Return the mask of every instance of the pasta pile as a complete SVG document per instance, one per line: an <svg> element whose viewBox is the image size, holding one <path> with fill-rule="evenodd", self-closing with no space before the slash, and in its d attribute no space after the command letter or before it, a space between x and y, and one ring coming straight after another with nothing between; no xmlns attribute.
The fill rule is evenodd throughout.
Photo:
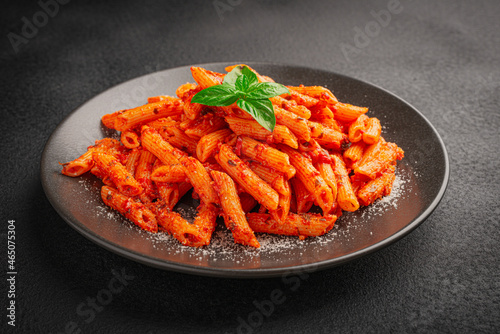
<svg viewBox="0 0 500 334"><path fill-rule="evenodd" d="M196 247L209 245L218 215L222 216L236 243L258 248L260 244L254 233L268 233L295 236L302 238L320 236L330 231L343 211L355 211L390 193L395 177L395 161L403 159L404 151L395 144L385 141L381 134L381 125L379 119L365 115L369 109L339 102L329 89L319 86L286 86L291 93L271 98L276 117L276 126L273 132L266 130L249 115L234 104L228 107L209 107L191 102L192 97L202 89L222 83L225 75L199 67L191 67L194 82L181 85L176 92L177 97L163 96L150 97L145 105L104 115L101 120L105 126L120 132L120 140L109 138L99 140L78 158L63 165L62 174L74 177L90 172L102 180L101 196L104 203L120 213L141 228L154 233L163 231L172 235L184 245ZM193 198L199 198L200 202L194 222L189 222L173 209L180 199L192 189ZM274 80L255 72L260 82ZM323 213L308 213L315 204ZM241 64L225 68L228 72Z"/></svg>

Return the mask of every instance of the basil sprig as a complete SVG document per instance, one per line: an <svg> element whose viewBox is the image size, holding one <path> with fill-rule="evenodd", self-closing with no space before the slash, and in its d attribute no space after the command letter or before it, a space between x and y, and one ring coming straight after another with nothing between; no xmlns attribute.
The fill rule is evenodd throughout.
<svg viewBox="0 0 500 334"><path fill-rule="evenodd" d="M191 102L211 106L229 106L236 102L237 106L248 113L261 125L268 130L272 132L276 124L276 120L272 103L268 98L284 94L289 94L289 90L284 86L280 84L272 82L263 82L259 83L256 74L247 67L237 66L225 76L222 84L209 87L199 92L192 98Z"/></svg>

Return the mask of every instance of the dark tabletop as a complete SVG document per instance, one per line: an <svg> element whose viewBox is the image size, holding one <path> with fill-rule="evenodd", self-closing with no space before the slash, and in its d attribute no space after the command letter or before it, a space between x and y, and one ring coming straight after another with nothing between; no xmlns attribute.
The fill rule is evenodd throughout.
<svg viewBox="0 0 500 334"><path fill-rule="evenodd" d="M496 1L261 1L239 0L194 1L122 1L112 4L101 1L63 1L45 0L4 2L1 13L0 90L1 98L1 258L2 277L0 286L1 332L38 333L308 333L492 333L500 331L500 157L500 3ZM347 264L293 278L237 279L202 277L155 269L118 256L92 243L66 224L47 200L40 182L40 155L48 138L65 116L93 96L119 83L152 72L185 65L221 61L271 62L307 66L336 72L377 84L413 104L436 127L448 150L451 168L449 187L439 206L420 227L393 245ZM15 297L8 296L8 220L14 220L16 265ZM9 301L16 301L16 328L7 325ZM277 292L282 296L270 305ZM95 302L99 296L105 305Z"/></svg>

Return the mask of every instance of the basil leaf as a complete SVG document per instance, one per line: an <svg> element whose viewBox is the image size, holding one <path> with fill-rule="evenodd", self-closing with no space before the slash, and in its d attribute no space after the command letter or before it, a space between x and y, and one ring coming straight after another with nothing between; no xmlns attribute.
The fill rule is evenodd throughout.
<svg viewBox="0 0 500 334"><path fill-rule="evenodd" d="M244 75L242 75L238 77L235 83L235 88L241 92L245 92L248 90L249 86L249 82L248 78Z"/></svg>
<svg viewBox="0 0 500 334"><path fill-rule="evenodd" d="M253 100L262 99L269 99L269 98L284 94L290 94L289 90L284 86L280 84L276 83L268 82L263 82L255 85L250 92L246 95L247 99L255 99Z"/></svg>
<svg viewBox="0 0 500 334"><path fill-rule="evenodd" d="M194 95L191 101L193 103L197 103L209 106L228 106L232 104L237 101L238 97L237 92L234 87L227 84L220 84L222 85L217 85L206 88Z"/></svg>
<svg viewBox="0 0 500 334"><path fill-rule="evenodd" d="M235 83L238 77L242 75L242 66L236 66L235 68L225 75L223 82L225 84L235 85Z"/></svg>
<svg viewBox="0 0 500 334"><path fill-rule="evenodd" d="M272 103L269 99L258 100L240 99L236 102L238 107L244 110L250 114L258 123L266 129L272 132L274 129L276 124L276 120Z"/></svg>
<svg viewBox="0 0 500 334"><path fill-rule="evenodd" d="M258 79L256 74L246 66L244 66L241 72L244 76L248 78L249 82L249 87L251 87L257 84L258 84Z"/></svg>

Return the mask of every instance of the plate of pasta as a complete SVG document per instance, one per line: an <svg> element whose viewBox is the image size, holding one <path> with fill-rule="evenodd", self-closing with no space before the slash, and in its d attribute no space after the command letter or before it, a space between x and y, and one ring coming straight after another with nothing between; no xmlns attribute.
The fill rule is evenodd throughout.
<svg viewBox="0 0 500 334"><path fill-rule="evenodd" d="M42 184L49 201L68 224L95 243L111 251L138 262L158 268L200 275L224 277L271 277L299 271L311 271L335 266L371 253L400 239L420 225L435 209L445 192L449 175L449 164L445 147L436 130L420 112L395 95L369 83L328 71L290 65L234 62L193 65L156 72L122 83L93 98L68 115L58 126L46 143L41 162Z"/></svg>

